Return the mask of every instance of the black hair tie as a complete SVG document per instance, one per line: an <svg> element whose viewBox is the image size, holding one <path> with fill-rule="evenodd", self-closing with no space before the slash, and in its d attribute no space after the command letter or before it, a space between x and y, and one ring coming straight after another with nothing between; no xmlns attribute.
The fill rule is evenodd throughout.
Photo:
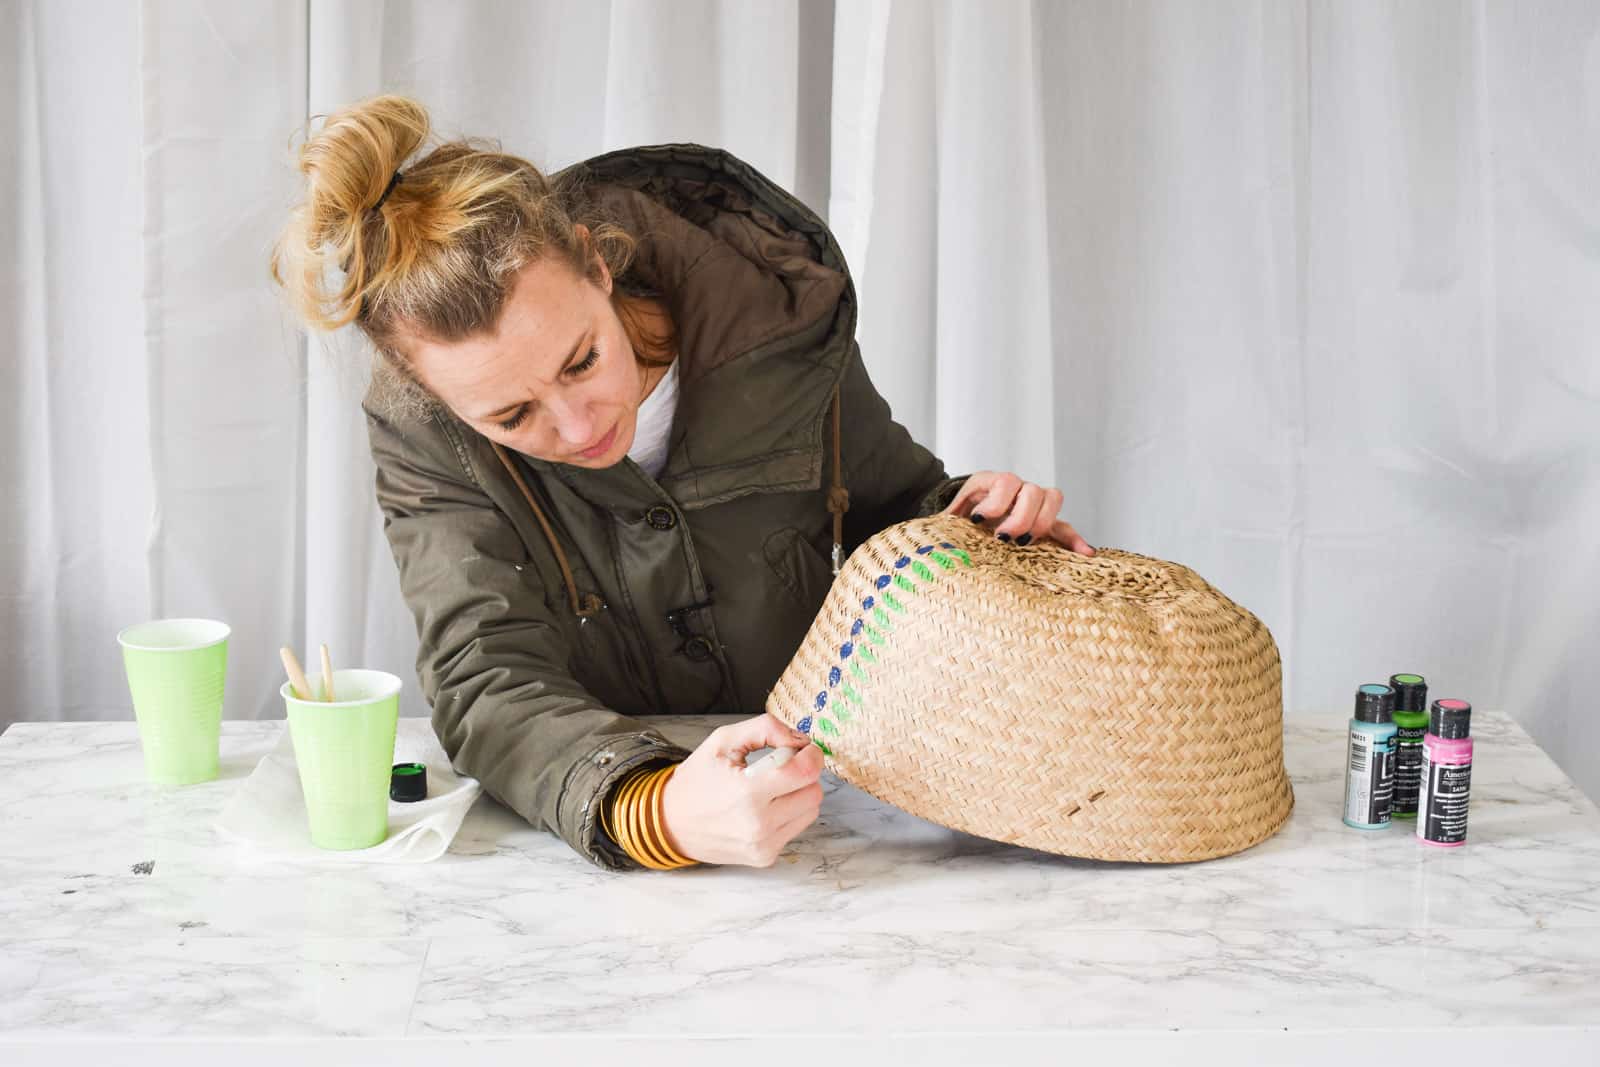
<svg viewBox="0 0 1600 1067"><path fill-rule="evenodd" d="M368 210L375 213L382 205L388 197L396 185L401 181L402 175L401 171L396 170L383 193L375 204Z"/></svg>

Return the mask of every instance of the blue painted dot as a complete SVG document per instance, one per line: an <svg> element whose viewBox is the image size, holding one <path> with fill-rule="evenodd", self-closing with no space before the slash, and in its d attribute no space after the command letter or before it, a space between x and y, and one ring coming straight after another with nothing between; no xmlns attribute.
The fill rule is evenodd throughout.
<svg viewBox="0 0 1600 1067"><path fill-rule="evenodd" d="M862 601L864 610L871 611L875 603L874 597L868 596Z"/></svg>
<svg viewBox="0 0 1600 1067"><path fill-rule="evenodd" d="M910 558L906 556L902 556L895 562L894 566L898 569L903 568L910 563Z"/></svg>
<svg viewBox="0 0 1600 1067"><path fill-rule="evenodd" d="M876 581L876 585L879 590L887 587L891 581L890 577L887 575L881 575Z"/></svg>
<svg viewBox="0 0 1600 1067"><path fill-rule="evenodd" d="M818 710L822 709L826 706L827 700L827 696L826 692L821 692L817 695L815 705Z"/></svg>
<svg viewBox="0 0 1600 1067"><path fill-rule="evenodd" d="M853 651L853 645L848 642L841 646L840 652L841 659L848 659Z"/></svg>
<svg viewBox="0 0 1600 1067"><path fill-rule="evenodd" d="M810 715L798 721L795 729L804 734L809 734L811 729L812 721Z"/></svg>
<svg viewBox="0 0 1600 1067"><path fill-rule="evenodd" d="M837 667L832 667L828 677L829 686L832 687L837 685L841 679L841 670Z"/></svg>
<svg viewBox="0 0 1600 1067"><path fill-rule="evenodd" d="M954 547L952 544L945 542L940 544L939 548L940 547L947 550L953 549Z"/></svg>
<svg viewBox="0 0 1600 1067"><path fill-rule="evenodd" d="M855 637L859 635L863 627L863 621L858 618L853 623L849 634L853 637Z"/></svg>
<svg viewBox="0 0 1600 1067"><path fill-rule="evenodd" d="M929 545L925 546L922 546L916 549L917 554L921 555L925 555L933 551L935 546Z"/></svg>

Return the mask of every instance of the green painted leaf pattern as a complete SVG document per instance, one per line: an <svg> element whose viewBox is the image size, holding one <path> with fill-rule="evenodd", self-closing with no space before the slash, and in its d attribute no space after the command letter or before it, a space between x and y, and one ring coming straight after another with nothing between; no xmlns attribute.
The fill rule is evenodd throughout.
<svg viewBox="0 0 1600 1067"><path fill-rule="evenodd" d="M874 584L880 591L876 597L868 596L861 605L868 613L853 624L851 634L861 633L865 640L856 640L841 651L848 660L848 672L857 683L865 687L871 680L862 664L879 665L879 660L872 648L885 646L885 634L893 629L894 619L890 612L906 614L906 604L886 590L891 585L904 593L919 594L918 586L902 573L892 573L880 576ZM955 569L956 559L969 568L972 564L970 554L942 541L938 546L922 546L917 549L917 557L929 557L943 572ZM865 704L857 689L846 680L837 687L841 698L833 703L830 714L841 723L850 723L857 711L864 709ZM834 753L816 734L838 737L842 732L832 719L817 714L812 721L814 730L810 740L831 758ZM896 564L896 569L909 567L909 572L922 582L931 582L940 575L919 558L911 559L901 558ZM851 657L847 652L852 646L855 654ZM878 623L875 628L868 619Z"/></svg>

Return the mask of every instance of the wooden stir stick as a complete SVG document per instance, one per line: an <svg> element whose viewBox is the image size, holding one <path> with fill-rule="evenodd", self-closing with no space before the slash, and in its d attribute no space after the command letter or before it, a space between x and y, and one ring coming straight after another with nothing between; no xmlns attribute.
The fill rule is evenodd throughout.
<svg viewBox="0 0 1600 1067"><path fill-rule="evenodd" d="M323 676L323 698L325 702L335 702L333 675L333 670L328 646L324 643L320 646Z"/></svg>
<svg viewBox="0 0 1600 1067"><path fill-rule="evenodd" d="M283 646L280 650L280 656L289 679L292 691L298 700L308 701L312 700L311 688L299 663L292 650L287 646Z"/></svg>

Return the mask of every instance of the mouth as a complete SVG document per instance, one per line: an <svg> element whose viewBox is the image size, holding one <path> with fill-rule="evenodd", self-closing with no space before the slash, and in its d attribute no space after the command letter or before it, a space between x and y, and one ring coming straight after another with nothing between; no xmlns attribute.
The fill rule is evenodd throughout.
<svg viewBox="0 0 1600 1067"><path fill-rule="evenodd" d="M618 428L614 425L610 431L596 444L580 451L576 454L587 459L594 459L599 457L612 447Z"/></svg>

